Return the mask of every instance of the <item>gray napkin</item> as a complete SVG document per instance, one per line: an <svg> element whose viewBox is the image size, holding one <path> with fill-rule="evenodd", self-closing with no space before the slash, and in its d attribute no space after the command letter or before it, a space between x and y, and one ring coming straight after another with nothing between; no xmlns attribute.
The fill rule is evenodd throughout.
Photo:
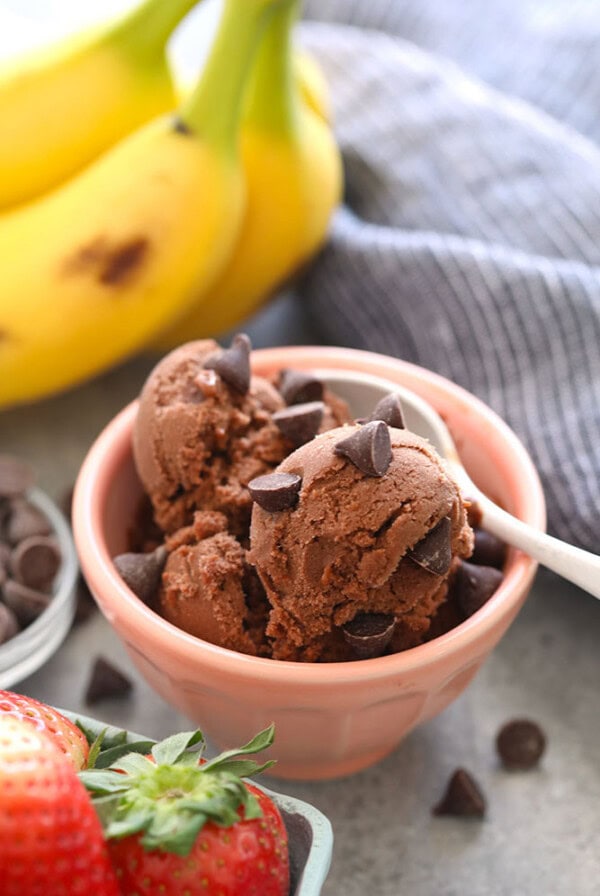
<svg viewBox="0 0 600 896"><path fill-rule="evenodd" d="M548 506L550 531L564 539L597 551L600 498L600 85L600 13L596 1L554 0L367 0L306 0L301 40L322 62L331 86L336 129L344 156L346 181L345 206L335 215L329 244L298 288L323 341L387 353L432 368L480 396L512 426L531 452L543 480Z"/></svg>

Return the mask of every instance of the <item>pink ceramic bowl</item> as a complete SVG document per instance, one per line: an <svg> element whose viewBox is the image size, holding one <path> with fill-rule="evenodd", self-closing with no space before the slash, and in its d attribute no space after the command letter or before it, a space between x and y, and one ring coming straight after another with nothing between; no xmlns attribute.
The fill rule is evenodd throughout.
<svg viewBox="0 0 600 896"><path fill-rule="evenodd" d="M145 679L163 698L200 726L219 748L242 743L271 721L276 722L276 775L285 778L322 779L346 775L371 765L390 753L413 727L439 713L464 690L517 614L529 591L536 568L535 562L518 551L509 552L505 577L499 589L481 610L450 632L426 644L395 655L347 663L305 664L253 658L204 642L171 625L144 605L123 583L110 558L127 549L127 534L141 490L132 460L131 439L136 403L125 408L106 428L91 449L81 469L74 498L74 532L82 569L99 605ZM516 516L540 529L545 525L545 504L539 480L530 458L511 430L479 400L441 377L413 365L374 353L327 347L287 347L253 352L254 371L265 375L283 367L348 369L385 377L411 389L430 401L447 421L470 474L481 488Z"/></svg>

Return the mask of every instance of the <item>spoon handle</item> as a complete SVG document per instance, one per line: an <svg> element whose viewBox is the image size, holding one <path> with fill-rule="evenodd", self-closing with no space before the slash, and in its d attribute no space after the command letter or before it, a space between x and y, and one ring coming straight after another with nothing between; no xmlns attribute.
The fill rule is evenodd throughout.
<svg viewBox="0 0 600 896"><path fill-rule="evenodd" d="M543 565L596 597L600 599L600 556L571 545L537 530L511 515L500 508L484 495L478 492L476 499L482 514L482 526L490 532L506 542L524 551Z"/></svg>

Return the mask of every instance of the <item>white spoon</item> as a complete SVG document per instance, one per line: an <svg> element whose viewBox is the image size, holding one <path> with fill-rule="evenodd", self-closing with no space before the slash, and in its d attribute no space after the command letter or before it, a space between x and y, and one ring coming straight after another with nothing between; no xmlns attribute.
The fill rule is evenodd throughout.
<svg viewBox="0 0 600 896"><path fill-rule="evenodd" d="M522 550L543 565L600 599L600 557L541 532L504 511L479 490L470 478L461 462L454 442L444 422L432 406L413 392L389 380L376 376L344 370L317 369L314 374L348 402L355 417L367 417L380 399L391 392L398 394L402 404L407 429L427 439L446 460L455 479L465 495L476 501L481 513L481 526L505 542Z"/></svg>

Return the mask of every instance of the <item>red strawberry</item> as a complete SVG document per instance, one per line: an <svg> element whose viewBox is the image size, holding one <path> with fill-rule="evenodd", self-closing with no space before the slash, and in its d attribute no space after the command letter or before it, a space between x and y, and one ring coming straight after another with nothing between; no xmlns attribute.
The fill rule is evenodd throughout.
<svg viewBox="0 0 600 896"><path fill-rule="evenodd" d="M26 722L6 714L0 717L0 894L8 896L119 896L118 885L109 858L100 823L93 804L71 764L49 738Z"/></svg>
<svg viewBox="0 0 600 896"><path fill-rule="evenodd" d="M81 730L68 719L55 709L30 697L8 691L0 690L0 717L6 714L34 725L38 731L44 732L59 748L67 757L76 770L80 770L86 766L89 749L87 739Z"/></svg>
<svg viewBox="0 0 600 896"><path fill-rule="evenodd" d="M200 732L178 734L153 747L151 757L133 753L121 758L108 769L84 771L79 775L95 798L102 800L102 816L112 861L118 877L122 896L145 893L175 896L289 896L289 860L286 830L277 806L263 791L241 779L272 764L259 765L255 762L236 757L264 749L274 740L272 726L239 750L230 750L203 764L198 750L189 750L203 741Z"/></svg>

